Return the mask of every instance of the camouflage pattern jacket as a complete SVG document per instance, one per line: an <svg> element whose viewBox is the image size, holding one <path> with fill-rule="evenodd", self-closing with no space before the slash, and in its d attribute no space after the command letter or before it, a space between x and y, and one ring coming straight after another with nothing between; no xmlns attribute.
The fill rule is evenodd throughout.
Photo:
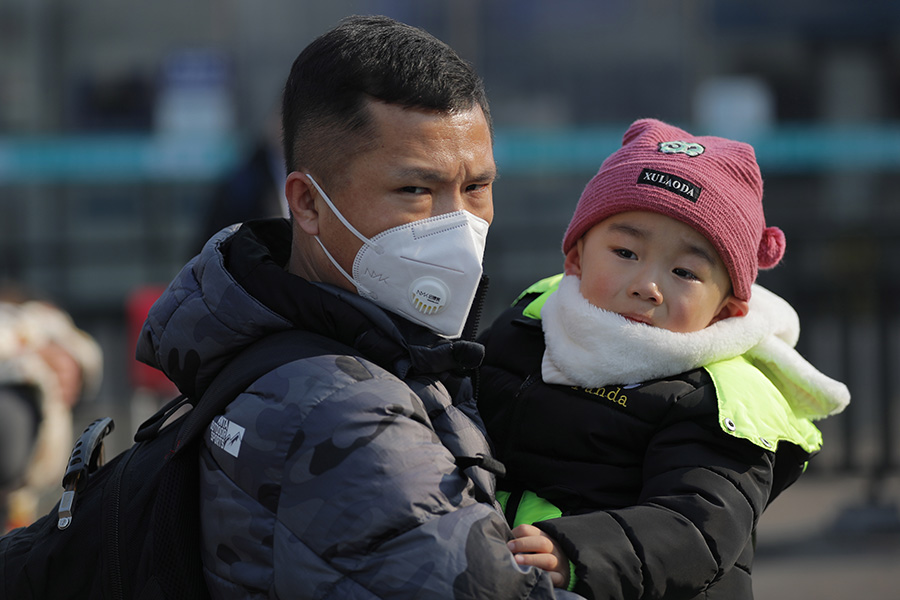
<svg viewBox="0 0 900 600"><path fill-rule="evenodd" d="M152 308L138 344L138 359L163 370L185 394L201 393L227 361L248 344L268 334L291 328L307 330L352 347L353 355L318 354L283 366L257 380L210 425L201 459L201 505L205 574L213 598L491 598L574 598L578 596L553 589L545 573L517 566L505 545L511 532L493 502L494 477L484 469L460 461L490 452L474 408L470 382L460 374L479 363L484 349L474 342L445 340L391 315L358 296L301 279L284 271L291 242L288 222L277 218L223 230L186 266Z"/></svg>

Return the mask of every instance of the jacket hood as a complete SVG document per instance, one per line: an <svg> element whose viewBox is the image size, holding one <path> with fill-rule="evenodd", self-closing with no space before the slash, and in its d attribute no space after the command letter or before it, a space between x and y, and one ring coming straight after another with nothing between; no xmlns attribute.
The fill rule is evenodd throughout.
<svg viewBox="0 0 900 600"><path fill-rule="evenodd" d="M163 371L184 394L195 397L203 392L226 363L246 346L266 335L292 328L315 332L356 348L366 357L401 377L413 372L432 373L470 369L479 365L483 355L482 345L466 340L447 340L380 308L355 294L327 284L310 282L285 270L291 243L290 223L284 219L265 219L225 228L205 244L200 254L185 266L150 310L137 343L136 356L138 360Z"/></svg>

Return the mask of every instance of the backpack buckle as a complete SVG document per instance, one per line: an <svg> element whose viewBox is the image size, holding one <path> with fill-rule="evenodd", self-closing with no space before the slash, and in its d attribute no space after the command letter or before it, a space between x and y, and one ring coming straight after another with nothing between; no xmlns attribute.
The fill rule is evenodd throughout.
<svg viewBox="0 0 900 600"><path fill-rule="evenodd" d="M112 418L106 417L94 421L86 428L74 445L62 483L64 490L59 503L57 528L61 530L65 529L71 524L76 494L80 483L89 473L94 471L104 463L103 440L115 427Z"/></svg>

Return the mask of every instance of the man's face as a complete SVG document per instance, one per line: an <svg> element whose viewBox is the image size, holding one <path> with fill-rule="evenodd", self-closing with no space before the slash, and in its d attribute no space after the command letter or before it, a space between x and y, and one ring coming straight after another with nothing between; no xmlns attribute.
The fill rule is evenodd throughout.
<svg viewBox="0 0 900 600"><path fill-rule="evenodd" d="M315 173L311 173L347 220L367 238L399 225L459 210L466 210L490 223L493 217L492 184L496 174L489 128L480 108L456 114L433 113L374 101L369 104L374 126L374 142L347 162L338 181L320 180ZM352 271L353 261L362 244L337 218L314 189L309 186L318 215L316 228L321 241L348 272ZM353 290L353 286L323 257L317 267L320 279ZM341 157L335 157L339 166Z"/></svg>
<svg viewBox="0 0 900 600"><path fill-rule="evenodd" d="M617 214L592 227L566 256L566 273L580 276L580 292L593 305L635 321L677 332L696 332L720 319L745 313L747 304L733 297L728 273L717 252L705 237L683 222L653 212L636 211Z"/></svg>

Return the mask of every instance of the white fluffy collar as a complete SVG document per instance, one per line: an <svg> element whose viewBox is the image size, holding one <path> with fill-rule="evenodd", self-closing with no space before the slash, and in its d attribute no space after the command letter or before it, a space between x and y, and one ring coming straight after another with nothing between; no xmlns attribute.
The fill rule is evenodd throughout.
<svg viewBox="0 0 900 600"><path fill-rule="evenodd" d="M688 333L678 333L630 321L619 315L594 307L580 294L578 277L566 275L544 304L541 314L546 347L542 363L542 376L546 383L599 387L612 384L627 385L678 374L718 361L744 355L765 373L785 396L800 416L816 419L840 412L849 403L849 392L843 384L827 377L804 359L794 348L799 336L799 318L787 301L754 283L748 314L743 317L724 319L700 331Z"/></svg>

